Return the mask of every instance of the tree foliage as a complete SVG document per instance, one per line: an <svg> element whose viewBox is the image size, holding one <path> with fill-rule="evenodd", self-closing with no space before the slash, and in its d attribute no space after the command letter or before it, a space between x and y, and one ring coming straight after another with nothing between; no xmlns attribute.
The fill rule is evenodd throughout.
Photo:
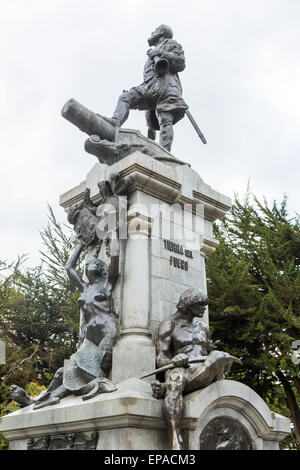
<svg viewBox="0 0 300 470"><path fill-rule="evenodd" d="M63 365L63 361L75 352L78 338L80 311L77 301L78 291L71 285L66 273L65 265L72 248L71 232L67 227L63 227L56 219L52 210L49 206L49 222L47 226L41 233L44 247L41 265L30 269L24 267L24 258L11 265L4 262L0 262L0 340L5 341L7 352L5 365L0 366L0 415L14 410L14 404L10 404L9 387L13 384L23 387L27 384L34 382L33 387L48 386L55 371Z"/></svg>
<svg viewBox="0 0 300 470"><path fill-rule="evenodd" d="M293 435L283 441L284 448L300 448L300 416L299 409L300 391L299 366L291 361L291 346L293 341L300 339L300 225L298 217L289 218L286 198L279 204L275 202L269 207L266 201L261 202L248 194L242 203L236 196L232 210L215 228L215 236L220 241L217 250L207 258L208 291L210 300L210 325L215 338L220 340L219 348L243 359L243 367L234 365L228 378L240 381L252 388L265 400L272 410L292 418L294 426ZM40 387L47 387L54 373L75 350L78 339L79 321L78 292L70 283L64 267L73 247L70 229L58 223L51 208L49 208L49 223L41 232L44 247L41 265L31 269L25 268L22 259L11 265L0 261L0 339L5 341L7 349L7 364L0 367L0 416L17 409L17 405L9 399L9 386L14 383L22 387L27 384L26 390L33 395L39 393ZM7 442L0 437L0 448L6 448Z"/></svg>
<svg viewBox="0 0 300 470"><path fill-rule="evenodd" d="M290 416L293 422L295 439L300 443L300 410L299 365L294 364L291 357L293 341L300 339L300 228L299 217L289 217L286 198L279 204L274 201L270 208L266 200L262 202L248 194L242 203L236 196L231 212L215 228L215 234L220 244L216 251L208 257L207 264L208 288L210 300L210 324L215 337L221 340L220 347L243 359L243 368L235 366L232 370L230 377L245 383L252 388L263 398L273 410Z"/></svg>

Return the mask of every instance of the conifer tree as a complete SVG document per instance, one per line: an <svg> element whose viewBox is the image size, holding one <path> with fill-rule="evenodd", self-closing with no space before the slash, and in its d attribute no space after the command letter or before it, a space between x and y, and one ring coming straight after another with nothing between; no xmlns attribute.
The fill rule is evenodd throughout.
<svg viewBox="0 0 300 470"><path fill-rule="evenodd" d="M57 220L51 208L49 206L49 222L47 226L41 233L44 246L41 264L34 268L25 268L23 258L10 265L4 262L0 262L0 339L6 343L6 365L0 365L0 415L14 410L14 405L10 405L9 387L13 384L24 387L33 381L38 386L48 386L56 370L63 365L63 361L75 352L78 339L80 312L77 300L79 293L71 284L65 270L65 265L72 248L71 230L61 225ZM0 435L0 449L3 443Z"/></svg>
<svg viewBox="0 0 300 470"><path fill-rule="evenodd" d="M242 369L232 368L231 377L243 382L253 388L276 411L289 414L293 423L295 437L300 445L300 404L299 366L292 362L292 342L300 339L300 225L298 216L289 217L286 198L278 205L275 200L270 208L265 200L261 202L248 194L242 203L236 196L231 212L214 230L220 244L216 251L207 258L208 289L210 300L210 322L215 338L221 339L220 348L242 358L244 365Z"/></svg>

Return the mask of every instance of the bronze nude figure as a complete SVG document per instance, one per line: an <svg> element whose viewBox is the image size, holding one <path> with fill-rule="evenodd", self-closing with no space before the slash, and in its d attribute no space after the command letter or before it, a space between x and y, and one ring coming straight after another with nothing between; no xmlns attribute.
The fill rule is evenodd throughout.
<svg viewBox="0 0 300 470"><path fill-rule="evenodd" d="M24 390L14 385L11 388L11 396L22 406L27 406L34 403L34 410L58 403L60 399L72 394L81 396L85 400L91 398L99 393L115 391L116 387L108 378L112 364L112 349L116 341L118 333L118 322L113 303L112 294L119 272L119 240L112 240L110 248L110 263L109 267L99 259L93 258L86 264L85 271L87 281L83 280L75 269L80 255L85 245L80 239L78 245L68 261L66 268L71 281L77 286L81 293L78 301L81 307L83 318L80 344L70 367L65 372L62 367L56 372L47 391L42 392L36 399L27 396Z"/></svg>
<svg viewBox="0 0 300 470"><path fill-rule="evenodd" d="M181 424L183 416L183 394L206 387L215 381L223 379L224 373L230 370L234 361L242 364L240 360L222 351L216 351L216 347L212 341L209 329L202 320L209 299L201 290L190 288L183 292L177 305L177 312L169 319L161 322L158 332L157 341L157 364L159 368L166 366L167 371L164 377L157 375L160 380L152 383L153 394L155 398L164 398L163 411L168 430L170 450L179 450L183 448L183 439L181 433Z"/></svg>

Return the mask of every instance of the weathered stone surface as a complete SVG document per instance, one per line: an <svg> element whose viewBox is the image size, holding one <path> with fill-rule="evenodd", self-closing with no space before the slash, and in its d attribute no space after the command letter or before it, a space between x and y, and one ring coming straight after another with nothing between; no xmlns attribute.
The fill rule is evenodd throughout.
<svg viewBox="0 0 300 470"><path fill-rule="evenodd" d="M32 410L32 406L28 407L6 416L0 423L0 429L10 441L11 448L24 449L28 439L50 435L92 431L96 429L99 433L98 449L126 449L143 448L155 449L158 444L160 449L167 448L162 446L167 442L164 421L161 415L161 403L153 398L150 383L133 378L118 384L118 390L109 394L98 396L84 403L80 397L69 396L61 402L51 407L38 410ZM128 448L129 434L133 435L133 427L140 436L144 434L145 440L142 446L141 437L137 438L136 442L132 439ZM116 430L111 432L111 439L107 439L107 433L109 429ZM158 436L163 434L165 436L159 444ZM147 441L150 434L152 441Z"/></svg>
<svg viewBox="0 0 300 470"><path fill-rule="evenodd" d="M118 390L109 394L99 395L84 403L80 397L69 396L53 407L33 411L31 406L3 417L0 422L0 433L10 440L10 449L26 450L28 439L41 437L52 434L99 431L98 449L108 450L125 449L166 450L168 446L166 429L161 407L162 401L153 399L150 383L132 378L116 385ZM290 421L286 418L270 411L264 401L251 388L234 381L224 380L214 383L205 389L185 396L184 401L184 418L183 423L185 447L191 450L199 450L200 433L211 420L220 416L226 416L239 422L248 433L254 450L277 449L279 441L290 433Z"/></svg>
<svg viewBox="0 0 300 470"><path fill-rule="evenodd" d="M153 339L160 321L175 313L178 296L188 287L200 288L206 292L205 255L215 249L217 242L213 237L212 224L216 218L223 216L230 207L230 199L222 195L203 182L202 178L187 165L178 164L173 156L151 140L151 145L156 147L167 161L161 161L140 151L135 151L126 157L110 166L95 164L87 176L86 182L61 196L60 204L66 209L76 201L80 201L84 196L86 188L90 189L91 200L95 203L100 200L98 182L109 179L111 174L118 173L123 177L131 177L131 184L129 188L128 239L124 241L125 245L120 277L115 293L121 328L121 336L114 348L113 354L112 381L119 381L134 376L141 376L155 368L155 349ZM120 129L120 137L129 144L135 145L143 139L148 146L148 140L135 131ZM139 227L138 239L134 236L136 227ZM208 310L203 318L208 323Z"/></svg>
<svg viewBox="0 0 300 470"><path fill-rule="evenodd" d="M141 328L134 328L130 329L124 330L122 336L115 346L113 352L113 358L112 381L115 383L125 380L126 377L140 377L156 367L155 356L155 346L150 336L150 331L139 329Z"/></svg>

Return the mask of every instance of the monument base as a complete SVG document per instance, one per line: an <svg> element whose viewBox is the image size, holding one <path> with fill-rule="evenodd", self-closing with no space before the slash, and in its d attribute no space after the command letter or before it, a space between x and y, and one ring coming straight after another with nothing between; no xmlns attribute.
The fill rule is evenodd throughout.
<svg viewBox="0 0 300 470"><path fill-rule="evenodd" d="M150 384L135 378L131 378L117 385L118 391L100 395L88 401L84 401L79 397L70 396L64 399L57 405L39 410L32 410L32 405L0 419L0 432L10 441L10 450L44 449L69 448L71 441L73 450L87 448L101 450L168 450L168 442L166 425L162 415L162 400L153 399ZM224 380L214 383L204 389L192 393L185 396L183 428L185 450L199 450L208 448L237 450L246 446L250 450L279 450L279 442L290 433L290 423L289 419L270 411L267 405L252 389L236 381ZM81 437L90 433L90 437Z"/></svg>
<svg viewBox="0 0 300 470"><path fill-rule="evenodd" d="M156 355L155 346L149 335L143 334L136 334L133 332L126 334L124 333L113 349L113 363L111 379L113 383L119 383L131 377L143 376L150 370L155 370L156 368L155 353ZM153 381L153 377L150 377L147 381Z"/></svg>
<svg viewBox="0 0 300 470"><path fill-rule="evenodd" d="M270 410L262 398L249 387L239 382L231 380L222 380L212 384L206 388L189 394L185 398L185 412L184 436L186 448L192 450L279 450L279 442L292 432L289 419Z"/></svg>
<svg viewBox="0 0 300 470"><path fill-rule="evenodd" d="M123 248L120 257L118 281L114 290L114 300L120 324L120 336L113 349L111 379L118 386L115 392L101 394L87 401L78 396L68 396L56 405L33 411L32 405L0 419L0 431L10 442L10 449L30 450L34 449L111 450L167 450L169 446L165 420L162 414L162 401L152 398L151 377L145 381L136 378L156 369L155 339L159 325L176 312L179 296L189 288L200 289L206 294L205 256L214 251L218 243L214 237L213 222L224 216L231 206L230 199L211 188L190 166L179 161L159 146L136 131L123 129L119 132L126 146L121 148L134 153L111 160L108 165L97 163L88 174L85 181L61 196L60 204L67 210L84 200L87 187L94 204L100 203L103 195L100 189L116 174L122 181L129 177L131 182L127 195L128 211L126 222L126 237L121 239ZM270 411L265 402L249 387L234 381L222 380L184 397L184 418L181 424L185 450L220 449L279 449L279 442L290 433L290 423L288 419ZM104 262L108 263L107 254L104 249L96 255ZM88 249L86 260L91 260L95 254L94 247ZM208 309L202 320L208 326Z"/></svg>

